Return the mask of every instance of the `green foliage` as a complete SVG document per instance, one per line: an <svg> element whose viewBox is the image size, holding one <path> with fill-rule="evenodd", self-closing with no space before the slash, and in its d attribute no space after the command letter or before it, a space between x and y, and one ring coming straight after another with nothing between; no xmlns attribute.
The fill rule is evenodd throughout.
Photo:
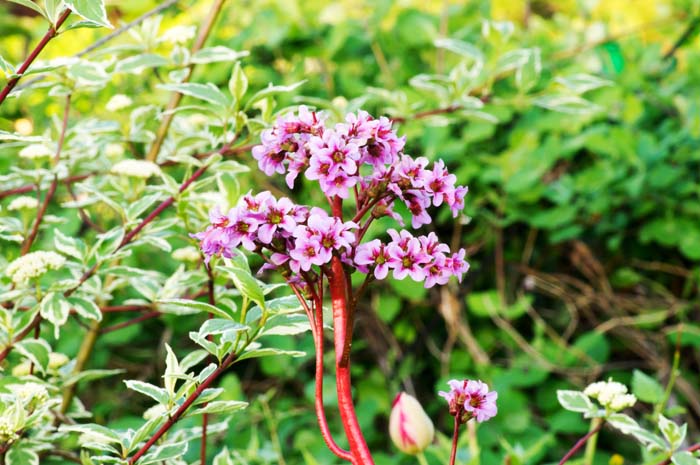
<svg viewBox="0 0 700 465"><path fill-rule="evenodd" d="M421 399L440 433L426 455L430 464L448 462L450 419L437 392L448 378L482 377L499 392L499 417L477 429L481 464L555 462L587 431L588 418L605 418L595 463L606 463L615 452L635 463L656 464L669 455L676 465L697 464L697 457L682 449L699 438L693 422L679 427L677 416L687 408L698 417L698 298L700 248L699 167L700 113L700 50L692 34L665 56L699 11L695 0L640 1L637 8L617 2L530 2L529 16L503 17L503 2L227 2L204 47L193 53L190 47L211 2L178 2L85 54L80 51L161 2L41 1L14 0L0 5L0 86L13 77L31 49L67 7L72 14L0 108L0 270L17 258L53 181L59 180L31 250L56 251L66 262L20 286L0 274L0 348L13 347L1 366L0 410L9 435L0 437L7 464L70 463L49 452L57 449L79 454L83 463L124 463L233 352L237 360L139 463L195 463L199 456L202 415L210 414L208 459L215 464L338 463L319 437L313 409L313 347L303 309L284 287L251 274L261 263L238 256L212 267L214 304L207 299L209 277L189 233L203 230L212 204L227 208L249 189L286 190L284 184L260 174L248 148L282 111L301 103L326 111L333 121L358 108L394 118L411 154L444 160L470 190L463 218L434 217L434 232L468 248L472 268L465 282L434 291L390 279L369 288L356 321L353 368L360 420L378 464L411 464L413 459L397 455L384 433L392 398L399 389L411 390ZM607 412L578 389L609 374L627 382L642 405L626 413ZM127 175L115 168L122 161L149 157L160 165L148 177ZM302 183L293 194L310 204L326 200ZM667 394L671 355L679 347L678 379ZM171 202L133 238L124 239L164 202ZM473 446L464 434L457 458L472 461ZM21 398L30 382L44 387L46 396ZM336 403L332 379L324 384L326 406ZM377 222L367 236L378 237L392 224ZM156 143L163 120L173 118L161 145ZM182 184L204 166L207 172L181 191ZM331 431L340 438L343 425L329 416ZM184 96L177 108L166 107L176 91ZM38 314L44 320L35 339L32 323ZM641 445L620 445L625 434ZM20 195L30 196L23 206L11 203ZM519 2L506 2L508 12L519 11Z"/></svg>

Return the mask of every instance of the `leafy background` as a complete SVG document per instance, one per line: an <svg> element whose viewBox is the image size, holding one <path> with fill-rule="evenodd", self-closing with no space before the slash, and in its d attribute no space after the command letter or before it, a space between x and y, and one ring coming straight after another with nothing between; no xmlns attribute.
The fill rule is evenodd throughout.
<svg viewBox="0 0 700 465"><path fill-rule="evenodd" d="M575 413L561 411L554 391L610 377L631 385L642 402L633 410L637 417L651 416L671 372L674 352L680 353L680 370L667 412L687 420L691 437L697 437L700 418L698 292L700 276L700 50L696 38L700 6L696 0L582 1L368 2L228 1L206 45L250 52L239 60L253 92L274 85L302 84L276 96L277 109L305 103L338 115L359 107L395 118L412 154L445 161L470 190L465 215L456 224L441 211L431 227L444 239L468 248L472 269L463 283L432 290L390 280L372 287L355 324L354 375L360 422L379 464L411 463L414 458L399 455L387 439L387 419L393 397L400 389L417 395L443 435L427 454L430 463L444 463L451 418L436 393L449 378L480 377L499 392L499 416L478 429L482 464L556 462L588 426ZM179 49L170 42L153 40L173 26L197 26L211 7L207 1L183 1L163 10L161 22L133 28L85 57L89 64L115 60L103 77L58 68L0 108L0 129L56 137L62 111L62 86L68 81L90 81L72 97L71 174L106 170L115 162L104 152L108 143L122 144L126 158L144 158L170 92L161 85L177 67ZM264 358L235 368L221 379L222 399L250 401L249 409L212 437L211 455L224 446L239 452L241 463L334 463L317 432L313 410L313 359L309 357ZM187 232L201 230L208 206L205 194L221 184L228 199L260 186L285 191L282 179L265 179L247 153L238 153L228 175L214 175L163 217L163 223L122 264L142 273L123 272L109 295L111 305L144 297L144 286L158 289L181 265L168 251L188 244ZM124 369L117 377L160 383L166 341L180 355L194 349L187 333L202 323L202 316L164 315L99 336L86 368ZM79 397L98 422L114 428L138 427L150 402L111 377L78 386ZM222 109L187 97L165 144L171 158L218 147ZM8 2L0 5L0 54L7 62L20 63L45 30L42 20ZM35 249L53 249L53 227L93 244L96 233L83 225L64 188L49 209L50 226L40 235ZM50 43L42 58L74 56L110 31L88 28L67 31ZM640 448L611 431L603 431L595 463L641 462ZM49 324L41 331L54 350L75 358L87 330L71 318L54 340ZM102 192L126 206L137 199L132 187L102 174L85 183L85 195ZM233 68L231 59L196 65L193 82L210 82L225 91ZM108 2L107 13L112 24L123 24L156 7L157 1ZM121 220L103 201L86 206L91 218L108 230ZM312 352L311 336L268 336L275 347ZM470 77L475 51L435 42L446 36L472 45L483 56L484 73ZM17 166L17 144L0 145L0 173ZM135 101L130 109L112 113L105 108L113 94L126 94ZM18 257L20 247L9 239L0 242L0 264ZM254 142L255 110L251 108L241 144ZM154 180L140 191L160 199L168 186ZM301 201L313 202L319 194L303 186L293 194ZM105 314L103 327L129 321L129 315ZM163 170L179 181L190 168L175 165ZM6 210L11 197L2 200L3 225L18 214ZM19 177L3 179L8 190L21 184ZM334 401L331 378L326 383L329 408ZM193 442L186 459L196 460L198 443ZM460 458L469 457L465 438ZM511 35L501 20L515 24ZM196 426L196 419L186 419L183 426ZM48 457L45 463L62 463L60 458ZM331 417L334 432L342 427ZM196 263L184 267L196 274Z"/></svg>

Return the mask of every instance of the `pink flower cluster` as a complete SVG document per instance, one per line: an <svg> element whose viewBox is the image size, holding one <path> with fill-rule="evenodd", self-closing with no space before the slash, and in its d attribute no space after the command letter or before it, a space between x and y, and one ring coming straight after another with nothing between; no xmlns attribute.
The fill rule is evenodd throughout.
<svg viewBox="0 0 700 465"><path fill-rule="evenodd" d="M380 216L390 216L401 222L400 216L392 210L397 199L406 205L412 216L412 224L415 228L431 222L427 207L447 204L455 216L463 207L467 188L455 185L456 177L448 173L442 161L437 161L430 170L426 158L414 159L402 152L406 138L398 137L387 118L374 119L364 111L348 115L345 122L328 129L319 115L301 106L297 115L289 115L279 118L274 126L261 135L262 144L253 148L253 155L266 175L285 174L290 189L301 172L310 180L317 181L331 203L354 196L356 213L352 221L344 221L320 208L296 205L286 197L277 199L269 192L243 196L236 207L225 214L214 208L210 214L210 224L205 231L195 234L208 261L213 254L231 258L239 246L263 256L266 261L265 268L277 268L300 284L316 274L314 267L324 267L337 255L345 264L383 280L391 270L396 279L410 277L428 287L446 283L451 276L461 277L469 268L463 249L453 254L433 233L416 237L406 231L389 230L391 241L383 244L378 238L363 244L362 239L372 221Z"/></svg>
<svg viewBox="0 0 700 465"><path fill-rule="evenodd" d="M425 288L430 288L436 284L445 285L451 276L457 276L460 281L464 273L469 269L469 265L464 259L465 252L462 248L459 252L450 255L449 247L445 244L439 242L437 236L433 233L417 237L404 230L399 232L391 228L388 232L393 241L385 245L378 239L361 244L357 247L354 262L358 269L364 273L372 272L377 279L384 279L392 269L394 278L403 279L408 275L415 281L424 281Z"/></svg>
<svg viewBox="0 0 700 465"><path fill-rule="evenodd" d="M288 186L292 188L300 172L305 170L306 179L318 181L323 192L329 197L337 196L344 199L349 198L351 190L358 186L364 191L376 193L382 197L382 205L387 209L387 213L398 219L391 209L391 205L396 198L405 203L412 215L412 224L414 228L430 223L431 219L426 210L430 205L439 206L444 203L448 204L455 217L464 206L464 198L468 191L466 187L455 185L456 177L447 171L442 161L436 162L431 170L427 168L428 160L423 157L415 159L403 153L406 137L398 137L392 127L392 122L385 117L374 119L365 111L347 115L346 122L337 124L332 128L327 128L321 118L304 106L300 106L298 115L288 115L279 119L273 127L262 132L262 144L253 148L253 157L258 161L260 169L268 175L276 173L285 174ZM367 173L363 173L362 167L367 167Z"/></svg>
<svg viewBox="0 0 700 465"><path fill-rule="evenodd" d="M478 380L450 380L447 384L451 387L449 392L440 391L439 395L447 400L449 405L450 414L457 417L460 422L465 423L471 418L475 418L477 422L481 422L486 421L493 417L497 414L497 407L496 402L498 395L497 391L488 391L488 385Z"/></svg>

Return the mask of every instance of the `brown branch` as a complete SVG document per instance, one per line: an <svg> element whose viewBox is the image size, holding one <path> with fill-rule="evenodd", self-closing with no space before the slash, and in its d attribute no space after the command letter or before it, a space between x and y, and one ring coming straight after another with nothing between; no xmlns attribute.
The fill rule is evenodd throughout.
<svg viewBox="0 0 700 465"><path fill-rule="evenodd" d="M46 195L44 201L39 209L31 231L23 243L21 250L21 255L26 255L29 251L38 234L40 226L49 204L55 193L58 183L58 179L55 174ZM71 99L71 95L67 94L65 102L61 130L56 150L53 161L55 167L58 163L65 140L65 136L67 128Z"/></svg>
<svg viewBox="0 0 700 465"><path fill-rule="evenodd" d="M139 316L126 321L103 328L100 333L104 334L128 327L146 320L154 318L160 316L162 312L156 311L150 311L152 312L145 313Z"/></svg>
<svg viewBox="0 0 700 465"><path fill-rule="evenodd" d="M211 383L217 379L235 360L237 356L236 352L231 352L224 360L218 368L201 383L193 393L189 395L183 403L177 410L139 450L129 459L128 464L133 465L140 458L175 424L185 412Z"/></svg>
<svg viewBox="0 0 700 465"><path fill-rule="evenodd" d="M444 114L448 114L453 113L463 108L461 105L449 105L451 106L440 108L419 112L407 117L396 117L392 118L393 122L400 123L406 122L410 120L414 120L426 118L432 116Z"/></svg>
<svg viewBox="0 0 700 465"><path fill-rule="evenodd" d="M174 92L166 108L162 122L157 131L155 140L150 148L146 158L149 161L155 161L174 117L174 112L184 95L178 92ZM193 55L203 47L222 8L223 4L226 0L215 0L208 15L202 24L198 35L189 53ZM188 65L187 69L187 73L181 82L186 83L190 81L194 67L194 63Z"/></svg>
<svg viewBox="0 0 700 465"><path fill-rule="evenodd" d="M605 422L601 421L596 427L592 429L585 435L575 443L573 447L566 453L564 457L560 460L559 465L562 465L568 461L587 441L601 429Z"/></svg>
<svg viewBox="0 0 700 465"><path fill-rule="evenodd" d="M49 29L41 40L32 51L17 71L16 76L10 79L0 93L0 105L1 105L22 77L29 67L35 60L51 39L52 39L57 35L57 31L66 20L72 11L66 9L58 19L55 25L52 24Z"/></svg>

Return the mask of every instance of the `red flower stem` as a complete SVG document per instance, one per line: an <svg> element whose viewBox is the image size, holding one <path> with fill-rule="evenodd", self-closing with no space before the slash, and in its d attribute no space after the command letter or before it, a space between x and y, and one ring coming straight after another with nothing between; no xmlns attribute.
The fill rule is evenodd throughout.
<svg viewBox="0 0 700 465"><path fill-rule="evenodd" d="M0 92L0 106L22 77L29 67L35 60L51 39L55 38L57 31L66 20L72 12L67 8L58 19L55 25L51 25L39 43L38 43L24 62L16 72L16 76L8 81L5 87Z"/></svg>
<svg viewBox="0 0 700 465"><path fill-rule="evenodd" d="M452 442L452 447L450 456L449 465L453 465L455 464L459 431L460 424L459 419L462 413L460 410L456 416L455 414L455 419L454 424Z"/></svg>
<svg viewBox="0 0 700 465"><path fill-rule="evenodd" d="M311 324L317 328L313 333L316 351L315 390L315 410L322 436L327 446L336 456L347 461L353 462L353 455L348 451L341 448L334 440L331 433L326 419L323 402L323 373L324 369L323 364L324 345L323 334L323 317L322 300L318 299L315 306L315 325Z"/></svg>
<svg viewBox="0 0 700 465"><path fill-rule="evenodd" d="M4 191L0 191L0 199L10 196L16 195L23 194L37 190L37 184L29 184L22 186ZM87 173L79 175L69 176L59 181L66 183L73 183L81 181L86 179L92 176L97 173Z"/></svg>
<svg viewBox="0 0 700 465"><path fill-rule="evenodd" d="M331 264L332 273L329 277L329 285L331 297L333 314L336 361L336 384L340 414L354 460L353 465L374 465L373 460L359 425L353 403L350 370L350 353L352 333L352 320L347 303L347 283L342 263L338 257L333 257Z"/></svg>
<svg viewBox="0 0 700 465"><path fill-rule="evenodd" d="M601 429L605 421L601 421L596 427L591 430L574 444L574 445L564 456L560 461L558 465L562 465L568 461L587 441Z"/></svg>
<svg viewBox="0 0 700 465"><path fill-rule="evenodd" d="M236 353L232 351L224 360L219 367L200 384L197 388L183 403L177 410L139 450L128 460L128 464L132 465L148 451L181 417L185 412L211 383L215 381L236 359Z"/></svg>
<svg viewBox="0 0 700 465"><path fill-rule="evenodd" d="M200 465L206 465L207 437L208 422L209 416L206 412L202 416L202 433L200 445ZM205 264L205 268L208 276L207 289L207 293L208 303L212 306L216 306L215 291L215 278L211 267ZM206 340L213 341L212 335L208 335ZM213 315L210 311L207 318L212 320ZM213 356L210 356L210 361L213 361Z"/></svg>
<svg viewBox="0 0 700 465"><path fill-rule="evenodd" d="M692 453L696 451L700 450L700 443L697 443L684 450L687 452ZM668 458L658 463L657 465L667 465L671 464L672 461L671 457Z"/></svg>

